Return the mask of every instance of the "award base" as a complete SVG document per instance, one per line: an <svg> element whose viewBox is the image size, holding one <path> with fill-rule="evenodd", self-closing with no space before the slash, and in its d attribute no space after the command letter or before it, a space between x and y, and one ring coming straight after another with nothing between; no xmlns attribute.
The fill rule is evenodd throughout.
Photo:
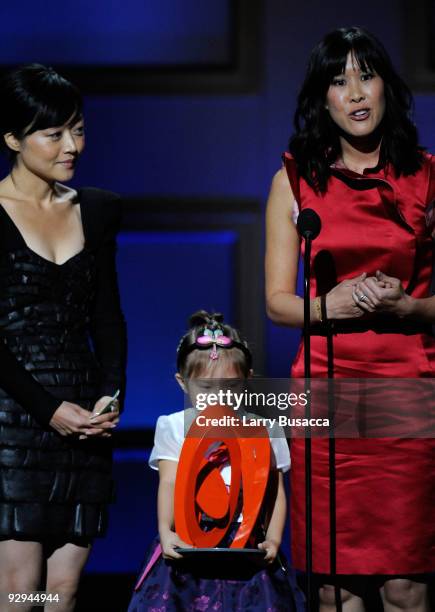
<svg viewBox="0 0 435 612"><path fill-rule="evenodd" d="M218 547L212 548L184 548L178 547L174 549L190 562L205 563L209 561L222 563L227 562L231 563L235 562L240 563L246 562L255 564L259 566L264 566L265 551L253 548L222 548Z"/></svg>

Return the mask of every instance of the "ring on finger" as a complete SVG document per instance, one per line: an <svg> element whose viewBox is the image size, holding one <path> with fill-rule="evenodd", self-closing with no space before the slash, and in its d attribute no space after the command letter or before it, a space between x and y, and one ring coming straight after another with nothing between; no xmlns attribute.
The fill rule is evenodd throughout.
<svg viewBox="0 0 435 612"><path fill-rule="evenodd" d="M362 293L361 295L357 296L359 301L365 301L367 298L366 294Z"/></svg>

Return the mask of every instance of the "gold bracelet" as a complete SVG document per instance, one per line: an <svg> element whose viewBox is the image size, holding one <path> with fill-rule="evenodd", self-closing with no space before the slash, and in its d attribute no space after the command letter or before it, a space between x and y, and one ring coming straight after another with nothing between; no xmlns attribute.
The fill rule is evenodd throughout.
<svg viewBox="0 0 435 612"><path fill-rule="evenodd" d="M320 301L322 320L322 324L328 324L329 320L328 321L327 311L326 298L326 294L324 294L320 297Z"/></svg>
<svg viewBox="0 0 435 612"><path fill-rule="evenodd" d="M314 308L319 322L322 324L323 322L322 310L321 305L321 298L322 297L318 296L314 299Z"/></svg>

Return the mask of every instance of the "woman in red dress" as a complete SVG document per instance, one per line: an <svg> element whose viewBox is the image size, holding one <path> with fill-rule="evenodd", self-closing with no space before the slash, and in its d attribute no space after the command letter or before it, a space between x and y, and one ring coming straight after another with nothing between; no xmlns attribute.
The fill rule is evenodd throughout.
<svg viewBox="0 0 435 612"><path fill-rule="evenodd" d="M303 327L303 300L295 294L300 246L295 220L300 209L313 208L321 217L322 229L312 248L311 317L314 334L311 340L312 377L328 377L327 338L315 328L322 328L321 296L326 295L326 315L334 321L333 348L333 373L335 378L433 378L435 373L435 340L431 334L431 323L435 323L435 297L431 297L432 241L426 215L435 196L435 160L418 146L416 129L410 118L413 97L393 68L384 48L373 36L358 27L333 31L313 50L296 111L294 133L282 168L274 178L268 205L266 270L268 315L278 324ZM329 473L328 440L312 439L313 501L313 570L322 612L335 610L334 585L339 585L344 612L364 611L363 597L368 588L379 587L385 611L407 610L428 612L427 574L435 571L435 524L431 517L435 503L435 441L427 438L336 439L336 572L331 572L330 559ZM300 439L291 442L293 560L298 569L305 569L305 514L304 441ZM304 356L302 343L292 366L292 377L304 377Z"/></svg>

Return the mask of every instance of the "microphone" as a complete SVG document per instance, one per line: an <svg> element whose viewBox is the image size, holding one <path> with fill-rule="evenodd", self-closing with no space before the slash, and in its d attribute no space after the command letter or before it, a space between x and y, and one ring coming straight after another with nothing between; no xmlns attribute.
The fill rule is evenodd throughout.
<svg viewBox="0 0 435 612"><path fill-rule="evenodd" d="M303 238L308 239L314 240L319 234L321 230L321 221L319 216L314 210L309 208L304 208L300 213L297 220L297 228L300 234Z"/></svg>

